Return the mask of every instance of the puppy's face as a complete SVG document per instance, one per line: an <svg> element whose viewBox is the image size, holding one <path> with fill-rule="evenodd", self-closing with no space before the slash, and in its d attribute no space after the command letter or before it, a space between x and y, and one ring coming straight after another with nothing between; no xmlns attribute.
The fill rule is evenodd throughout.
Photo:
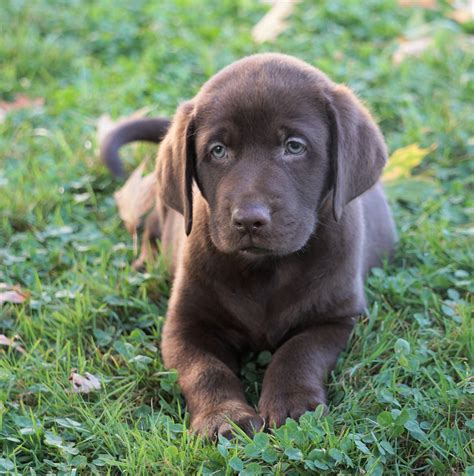
<svg viewBox="0 0 474 476"><path fill-rule="evenodd" d="M207 82L193 100L180 106L159 151L157 166L160 199L168 206L184 215L186 234L191 233L193 218L193 203L192 184L195 179L208 205L211 240L218 249L227 253L240 253L249 257L286 255L302 249L315 229L321 204L326 197L331 197L333 214L336 221L341 218L345 205L375 184L387 159L387 151L380 131L365 108L347 88L335 84L320 71L301 61L287 56L267 53L248 57L231 64Z"/></svg>
<svg viewBox="0 0 474 476"><path fill-rule="evenodd" d="M206 86L198 98L194 110L196 178L209 207L211 239L217 248L224 252L238 252L250 257L266 255L285 255L299 250L304 246L315 229L317 218L317 210L328 189L330 169L328 154L329 130L327 116L323 103L315 91L314 78L295 77L294 72L283 68L277 76L273 68L250 68L235 75L226 70Z"/></svg>

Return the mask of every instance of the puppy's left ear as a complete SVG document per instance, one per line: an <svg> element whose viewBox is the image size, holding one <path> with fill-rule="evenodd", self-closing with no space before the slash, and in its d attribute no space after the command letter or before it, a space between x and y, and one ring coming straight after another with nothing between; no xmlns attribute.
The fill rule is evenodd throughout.
<svg viewBox="0 0 474 476"><path fill-rule="evenodd" d="M164 204L182 214L185 220L185 230L187 235L191 233L193 214L193 181L196 177L195 162L196 157L194 140L195 130L193 113L194 107L192 102L182 103L173 119L171 126L164 139L159 151L156 166L156 170L158 181L158 193Z"/></svg>
<svg viewBox="0 0 474 476"><path fill-rule="evenodd" d="M333 214L336 221L340 220L345 205L358 196L373 186L377 181L387 160L387 149L382 134L367 110L349 89L343 86L336 86L327 96L327 111L330 123L330 152L333 170Z"/></svg>

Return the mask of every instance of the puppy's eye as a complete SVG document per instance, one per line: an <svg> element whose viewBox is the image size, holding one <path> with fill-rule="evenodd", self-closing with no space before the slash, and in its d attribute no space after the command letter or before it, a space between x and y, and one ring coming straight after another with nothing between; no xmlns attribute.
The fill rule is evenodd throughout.
<svg viewBox="0 0 474 476"><path fill-rule="evenodd" d="M299 155L303 154L306 150L306 144L301 139L293 138L289 138L285 143L285 150L287 154L294 155Z"/></svg>
<svg viewBox="0 0 474 476"><path fill-rule="evenodd" d="M225 146L221 143L216 143L211 146L210 151L211 154L214 159L219 160L224 158L227 154L227 150Z"/></svg>

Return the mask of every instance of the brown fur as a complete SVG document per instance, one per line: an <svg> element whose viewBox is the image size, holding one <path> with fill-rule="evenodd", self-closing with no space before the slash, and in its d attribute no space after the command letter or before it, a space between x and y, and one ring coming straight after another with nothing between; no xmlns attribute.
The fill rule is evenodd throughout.
<svg viewBox="0 0 474 476"><path fill-rule="evenodd" d="M322 73L298 59L276 54L264 54L247 57L227 67L207 82L193 100L180 106L161 145L156 164L159 186L156 215L163 248L173 257L174 280L162 342L164 365L178 370L180 384L190 412L192 428L204 435L229 434L231 419L248 432L263 425L281 425L287 417L298 418L303 413L327 402L324 380L347 341L357 317L365 311L364 279L369 269L392 252L395 241L394 224L378 179L388 156L382 135L367 111L347 88L335 84ZM238 374L240 357L249 351L272 350L273 358L267 369L257 411L247 403ZM291 155L285 142L289 136L303 139L307 149L301 155ZM216 141L226 146L226 157L217 159L209 149Z"/></svg>

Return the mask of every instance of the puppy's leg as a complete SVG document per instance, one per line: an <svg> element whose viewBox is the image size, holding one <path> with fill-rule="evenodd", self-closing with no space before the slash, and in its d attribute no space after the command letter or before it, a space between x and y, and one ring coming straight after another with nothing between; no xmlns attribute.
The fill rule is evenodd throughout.
<svg viewBox="0 0 474 476"><path fill-rule="evenodd" d="M265 374L259 406L259 412L269 427L282 425L288 416L296 420L307 411L314 410L319 404L326 404L326 392L324 382L325 377L334 368L338 355L345 346L354 324L351 318L310 328L292 337L277 350Z"/></svg>
<svg viewBox="0 0 474 476"><path fill-rule="evenodd" d="M156 208L150 212L145 221L140 256L134 261L132 265L135 270L140 270L144 268L146 264L152 262L158 253L158 247L157 242L161 237L161 216Z"/></svg>
<svg viewBox="0 0 474 476"><path fill-rule="evenodd" d="M184 329L178 329L168 321L163 333L162 352L166 368L177 368L179 376L179 382L191 416L191 425L192 429L203 436L208 436L212 438L219 434L230 438L232 428L229 422L232 421L249 434L263 427L263 422L256 412L246 401L242 384L236 374L238 370L238 361L237 354L226 345L223 336L213 336L200 326Z"/></svg>

